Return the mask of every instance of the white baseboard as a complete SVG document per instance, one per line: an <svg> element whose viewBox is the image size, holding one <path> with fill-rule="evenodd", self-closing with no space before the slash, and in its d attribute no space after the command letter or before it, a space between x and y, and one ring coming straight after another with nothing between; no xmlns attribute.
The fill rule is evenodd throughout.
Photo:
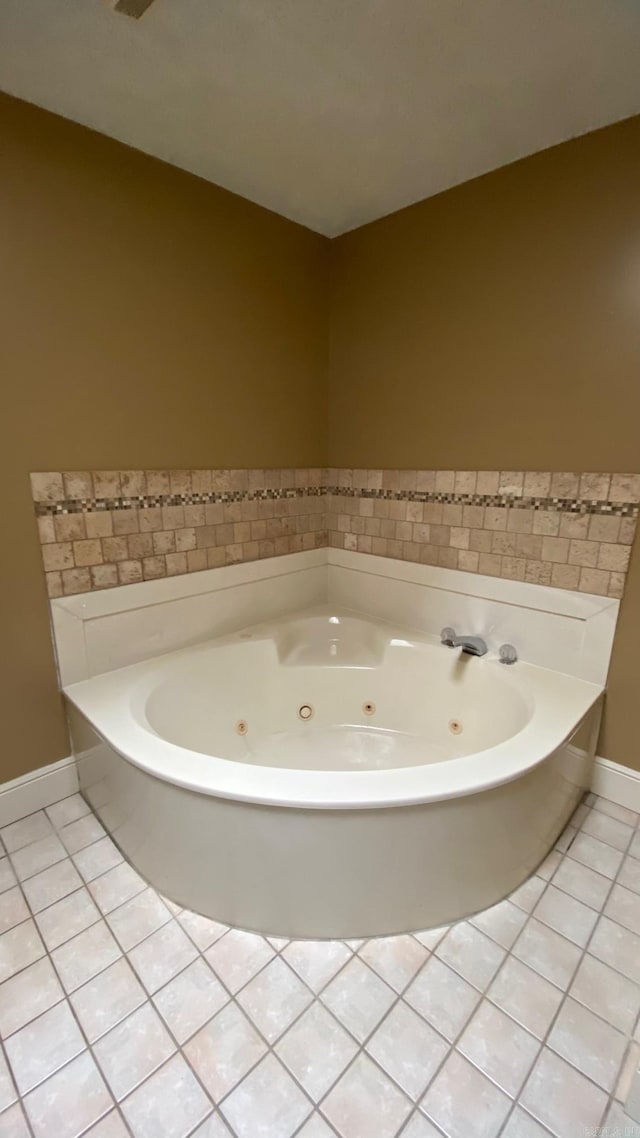
<svg viewBox="0 0 640 1138"><path fill-rule="evenodd" d="M633 811L640 812L640 771L636 771L601 757L596 757L595 762L593 779L591 788L593 792Z"/></svg>
<svg viewBox="0 0 640 1138"><path fill-rule="evenodd" d="M78 791L78 779L76 763L74 757L69 757L37 769L6 783L0 785L0 827L7 825Z"/></svg>

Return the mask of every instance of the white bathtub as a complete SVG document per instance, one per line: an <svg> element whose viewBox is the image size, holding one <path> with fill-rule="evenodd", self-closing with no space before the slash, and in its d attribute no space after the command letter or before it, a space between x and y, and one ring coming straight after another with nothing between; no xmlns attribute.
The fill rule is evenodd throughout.
<svg viewBox="0 0 640 1138"><path fill-rule="evenodd" d="M152 884L179 903L229 924L268 933L302 937L351 937L399 932L442 924L494 903L524 880L547 853L590 781L603 689L600 685L525 663L505 667L493 656L473 658L440 645L435 638L324 606L72 684L66 690L82 789L123 852Z"/></svg>

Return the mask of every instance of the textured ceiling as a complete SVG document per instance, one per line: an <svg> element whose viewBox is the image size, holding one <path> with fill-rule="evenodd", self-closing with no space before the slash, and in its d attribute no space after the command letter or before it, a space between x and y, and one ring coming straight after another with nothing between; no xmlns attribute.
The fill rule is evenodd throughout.
<svg viewBox="0 0 640 1138"><path fill-rule="evenodd" d="M322 233L332 236L530 153L640 111L640 5L634 0L157 0L139 22L114 13L104 0L0 0L0 88L68 117L219 184Z"/></svg>

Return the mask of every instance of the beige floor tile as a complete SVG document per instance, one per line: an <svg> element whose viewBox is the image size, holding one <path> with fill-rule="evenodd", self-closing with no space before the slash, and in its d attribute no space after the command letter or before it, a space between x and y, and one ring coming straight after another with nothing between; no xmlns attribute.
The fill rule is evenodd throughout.
<svg viewBox="0 0 640 1138"><path fill-rule="evenodd" d="M205 956L213 970L222 982L233 994L241 988L275 955L272 948L263 937L239 930L231 930L220 938L205 952Z"/></svg>
<svg viewBox="0 0 640 1138"><path fill-rule="evenodd" d="M5 1044L14 1079L21 1094L25 1094L85 1049L86 1044L68 1004L65 1000L59 1003L15 1033Z"/></svg>
<svg viewBox="0 0 640 1138"><path fill-rule="evenodd" d="M582 1005L569 998L564 1003L547 1039L547 1046L560 1055L607 1091L613 1091L627 1046L627 1038Z"/></svg>
<svg viewBox="0 0 640 1138"><path fill-rule="evenodd" d="M153 1001L177 1041L182 1044L219 1011L229 1001L229 995L219 982L206 962L199 958L155 994Z"/></svg>
<svg viewBox="0 0 640 1138"><path fill-rule="evenodd" d="M366 1045L366 1050L408 1095L416 1102L424 1092L428 1083L449 1051L449 1044L420 1016L401 1000L389 1013Z"/></svg>
<svg viewBox="0 0 640 1138"><path fill-rule="evenodd" d="M34 913L38 912L78 889L84 884L74 864L69 858L65 859L33 876L22 884L23 891Z"/></svg>
<svg viewBox="0 0 640 1138"><path fill-rule="evenodd" d="M312 994L295 973L280 957L276 957L245 986L237 997L238 1002L269 1044L273 1044L311 1002L313 998Z"/></svg>
<svg viewBox="0 0 640 1138"><path fill-rule="evenodd" d="M484 990L496 973L505 956L505 950L468 922L464 921L454 926L436 948L436 956L458 972L465 979L480 990Z"/></svg>
<svg viewBox="0 0 640 1138"><path fill-rule="evenodd" d="M585 947L598 917L597 912L550 884L534 910L533 916L581 947Z"/></svg>
<svg viewBox="0 0 640 1138"><path fill-rule="evenodd" d="M632 1031L640 1010L640 986L627 978L590 954L586 954L580 964L570 990L570 995L618 1029L628 1034Z"/></svg>
<svg viewBox="0 0 640 1138"><path fill-rule="evenodd" d="M463 1057L453 1051L429 1088L420 1105L422 1110L451 1138L496 1138L511 1106L509 1098Z"/></svg>
<svg viewBox="0 0 640 1138"><path fill-rule="evenodd" d="M123 1102L121 1108L135 1138L185 1138L199 1122L211 1112L212 1104L181 1055L175 1055L128 1097Z"/></svg>
<svg viewBox="0 0 640 1138"><path fill-rule="evenodd" d="M212 1115L200 1126L193 1133L191 1138L232 1138L231 1133L227 1126L218 1113Z"/></svg>
<svg viewBox="0 0 640 1138"><path fill-rule="evenodd" d="M615 1099L623 1104L628 1111L630 1105L629 1100L636 1074L640 1068L640 1042L632 1040L627 1050L618 1075L613 1093Z"/></svg>
<svg viewBox="0 0 640 1138"><path fill-rule="evenodd" d="M449 930L449 924L432 929L417 931L412 934L421 944L431 952L434 951L437 946Z"/></svg>
<svg viewBox="0 0 640 1138"><path fill-rule="evenodd" d="M593 809L582 825L582 832L587 834L621 851L626 851L633 833L632 827L609 816L600 811Z"/></svg>
<svg viewBox="0 0 640 1138"><path fill-rule="evenodd" d="M556 985L564 990L569 984L581 955L580 950L575 944L532 917L528 922L513 948L513 952L516 957Z"/></svg>
<svg viewBox="0 0 640 1138"><path fill-rule="evenodd" d="M550 1132L519 1107L517 1106L509 1118L505 1127L500 1138L549 1138Z"/></svg>
<svg viewBox="0 0 640 1138"><path fill-rule="evenodd" d="M73 855L73 859L81 875L86 882L91 881L123 861L122 855L110 838L105 837Z"/></svg>
<svg viewBox="0 0 640 1138"><path fill-rule="evenodd" d="M313 1109L311 1104L282 1065L273 1055L268 1055L227 1098L222 1107L222 1112L240 1138L254 1138L258 1134L263 1138L290 1138Z"/></svg>
<svg viewBox="0 0 640 1138"><path fill-rule="evenodd" d="M0 1036L5 1039L11 1034L52 1006L64 997L64 993L49 959L45 957L24 969L0 986Z"/></svg>
<svg viewBox="0 0 640 1138"><path fill-rule="evenodd" d="M405 993L404 999L448 1040L453 1041L469 1018L480 999L480 993L460 976L436 957L431 957Z"/></svg>
<svg viewBox="0 0 640 1138"><path fill-rule="evenodd" d="M146 889L146 883L128 863L122 862L105 873L89 882L88 888L96 904L103 914L107 914Z"/></svg>
<svg viewBox="0 0 640 1138"><path fill-rule="evenodd" d="M411 1102L384 1073L366 1055L360 1055L348 1069L322 1103L322 1112L343 1138L392 1138L411 1111Z"/></svg>
<svg viewBox="0 0 640 1138"><path fill-rule="evenodd" d="M604 908L604 914L636 934L640 934L640 895L615 883Z"/></svg>
<svg viewBox="0 0 640 1138"><path fill-rule="evenodd" d="M0 894L15 886L17 880L11 866L10 859L5 856L0 858Z"/></svg>
<svg viewBox="0 0 640 1138"><path fill-rule="evenodd" d="M374 1030L397 997L395 992L358 958L353 958L320 994L322 1001L343 1025L361 1042Z"/></svg>
<svg viewBox="0 0 640 1138"><path fill-rule="evenodd" d="M477 928L499 944L506 950L510 949L522 929L526 920L526 913L508 899L470 918L471 923Z"/></svg>
<svg viewBox="0 0 640 1138"><path fill-rule="evenodd" d="M136 945L171 919L171 914L153 889L147 888L108 914L106 918L108 924L123 950L128 952Z"/></svg>
<svg viewBox="0 0 640 1138"><path fill-rule="evenodd" d="M180 912L178 919L180 924L200 951L204 951L229 930L227 926L195 913L185 910Z"/></svg>
<svg viewBox="0 0 640 1138"><path fill-rule="evenodd" d="M557 1011L564 994L547 980L514 957L508 957L486 994L489 999L539 1039L544 1037Z"/></svg>
<svg viewBox="0 0 640 1138"><path fill-rule="evenodd" d="M53 833L53 827L43 809L0 829L0 837L8 853L12 853L26 846L49 836Z"/></svg>
<svg viewBox="0 0 640 1138"><path fill-rule="evenodd" d="M534 1062L540 1047L539 1041L500 1009L488 1001L484 1000L465 1029L457 1045L458 1049L476 1066L512 1098L516 1096Z"/></svg>
<svg viewBox="0 0 640 1138"><path fill-rule="evenodd" d="M80 818L89 813L91 808L80 794L74 794L46 808L46 813L55 829L59 829Z"/></svg>
<svg viewBox="0 0 640 1138"><path fill-rule="evenodd" d="M622 861L623 855L620 851L588 834L579 832L568 853L569 857L593 869L597 872L611 879L615 877Z"/></svg>
<svg viewBox="0 0 640 1138"><path fill-rule="evenodd" d="M606 1094L563 1060L548 1050L544 1049L529 1078L521 1096L521 1104L558 1138L568 1138L571 1134L583 1135L600 1124L607 1102Z"/></svg>
<svg viewBox="0 0 640 1138"><path fill-rule="evenodd" d="M306 1122L298 1133L297 1138L335 1138L335 1131L329 1128L328 1124L315 1112L312 1117Z"/></svg>
<svg viewBox="0 0 640 1138"><path fill-rule="evenodd" d="M594 809L598 810L610 817L634 827L638 824L639 817L638 813L601 797L596 797L593 804Z"/></svg>
<svg viewBox="0 0 640 1138"><path fill-rule="evenodd" d="M589 953L608 964L636 983L640 985L640 937L607 918L603 916L599 920L589 946Z"/></svg>
<svg viewBox="0 0 640 1138"><path fill-rule="evenodd" d="M132 965L148 992L152 994L175 976L197 957L197 949L174 919L168 922L129 952L128 957Z"/></svg>
<svg viewBox="0 0 640 1138"><path fill-rule="evenodd" d="M2 1052L0 1050L0 1112L4 1111L17 1100L18 1094L10 1070Z"/></svg>
<svg viewBox="0 0 640 1138"><path fill-rule="evenodd" d="M88 1052L84 1052L25 1097L26 1110L36 1138L75 1138L110 1109L113 1101L94 1061Z"/></svg>
<svg viewBox="0 0 640 1138"><path fill-rule="evenodd" d="M95 815L89 813L65 826L58 832L62 842L69 854L73 854L101 839L105 836L105 830Z"/></svg>
<svg viewBox="0 0 640 1138"><path fill-rule="evenodd" d="M545 881L549 881L556 871L562 859L562 855L575 836L576 831L573 828L569 828L569 834L565 831L558 841L563 847L562 851L558 848L552 849L537 870L537 875Z"/></svg>
<svg viewBox="0 0 640 1138"><path fill-rule="evenodd" d="M78 794L20 822L8 839L15 849L0 861L0 919L10 926L0 939L0 1029L34 1120L32 1135L26 1134L11 1079L0 1060L0 1136L6 1138L232 1138L309 1138L386 1138L459 1138L573 1138L605 1110L608 1092L622 1096L636 1060L627 1043L640 1014L640 837L633 812L592 796L580 807L544 865L506 900L456 925L394 937L308 942L236 931L159 897L124 859ZM81 1032L15 883L15 860L27 899L67 989ZM85 1037L101 1057L128 1119L127 1124L85 1048ZM74 853L69 859L52 825Z"/></svg>
<svg viewBox="0 0 640 1138"><path fill-rule="evenodd" d="M639 894L640 894L640 861L633 857L627 856L624 860L617 878L617 883Z"/></svg>
<svg viewBox="0 0 640 1138"><path fill-rule="evenodd" d="M91 1044L123 1020L146 1001L146 994L136 977L127 960L120 958L95 977L71 994L70 1001L81 1025Z"/></svg>
<svg viewBox="0 0 640 1138"><path fill-rule="evenodd" d="M51 956L66 991L71 992L85 983L122 955L120 949L104 921L100 921L54 950Z"/></svg>
<svg viewBox="0 0 640 1138"><path fill-rule="evenodd" d="M397 992L402 992L415 976L428 957L428 950L412 936L394 936L371 939L360 949L358 955L388 984Z"/></svg>
<svg viewBox="0 0 640 1138"><path fill-rule="evenodd" d="M402 1132L402 1138L442 1138L442 1131L436 1129L430 1121L426 1117L416 1112Z"/></svg>
<svg viewBox="0 0 640 1138"><path fill-rule="evenodd" d="M31 1138L31 1132L26 1121L22 1107L19 1103L15 1103L0 1115L0 1135L4 1138Z"/></svg>
<svg viewBox="0 0 640 1138"><path fill-rule="evenodd" d="M229 1004L202 1028L184 1047L185 1056L216 1104L228 1094L265 1053L267 1047L249 1020L235 1004Z"/></svg>
<svg viewBox="0 0 640 1138"><path fill-rule="evenodd" d="M351 950L341 941L291 941L283 950L283 957L314 992L319 992L336 974L352 956Z"/></svg>
<svg viewBox="0 0 640 1138"><path fill-rule="evenodd" d="M28 919L30 914L20 888L17 886L3 893L0 902L0 934L10 929Z"/></svg>
<svg viewBox="0 0 640 1138"><path fill-rule="evenodd" d="M19 880L23 881L65 858L67 854L65 848L53 831L50 835L20 849L11 855L14 870Z"/></svg>
<svg viewBox="0 0 640 1138"><path fill-rule="evenodd" d="M611 879L568 857L563 859L553 879L553 885L585 904L600 911L611 887Z"/></svg>
<svg viewBox="0 0 640 1138"><path fill-rule="evenodd" d="M318 1101L338 1078L357 1052L357 1044L330 1013L316 1001L297 1021L278 1042L275 1049L279 1057L314 1101Z"/></svg>
<svg viewBox="0 0 640 1138"><path fill-rule="evenodd" d="M45 955L45 949L35 924L32 920L27 920L0 935L0 982L9 978L27 966Z"/></svg>
<svg viewBox="0 0 640 1138"><path fill-rule="evenodd" d="M113 1110L82 1136L84 1138L130 1138L130 1133L117 1110Z"/></svg>
<svg viewBox="0 0 640 1138"><path fill-rule="evenodd" d="M635 1121L629 1116L624 1111L619 1103L615 1102L611 1104L605 1118L605 1124L613 1138L620 1136L624 1138L640 1138L640 1123Z"/></svg>
<svg viewBox="0 0 640 1138"><path fill-rule="evenodd" d="M526 881L511 894L509 899L514 904L525 911L529 913L533 910L546 886L546 882L541 878L535 875Z"/></svg>
<svg viewBox="0 0 640 1138"><path fill-rule="evenodd" d="M49 952L100 920L100 914L86 888L81 888L38 913L35 918L41 935Z"/></svg>
<svg viewBox="0 0 640 1138"><path fill-rule="evenodd" d="M126 1096L164 1062L175 1050L175 1045L154 1008L149 1004L144 1004L94 1044L94 1053L110 1088L116 1099L120 1100Z"/></svg>

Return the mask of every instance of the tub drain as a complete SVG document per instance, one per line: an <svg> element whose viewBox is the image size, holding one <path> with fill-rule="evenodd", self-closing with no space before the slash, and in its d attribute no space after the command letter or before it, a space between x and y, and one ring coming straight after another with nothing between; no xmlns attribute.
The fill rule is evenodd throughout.
<svg viewBox="0 0 640 1138"><path fill-rule="evenodd" d="M368 701L362 704L362 709L365 714L370 716L374 714L376 710L376 705L372 702Z"/></svg>
<svg viewBox="0 0 640 1138"><path fill-rule="evenodd" d="M310 720L314 714L312 706L307 704L302 704L299 708L297 713L299 718L304 721Z"/></svg>
<svg viewBox="0 0 640 1138"><path fill-rule="evenodd" d="M245 735L248 731L248 723L243 720L239 720L236 725L236 732L240 735Z"/></svg>
<svg viewBox="0 0 640 1138"><path fill-rule="evenodd" d="M448 727L451 733L455 735L462 733L463 729L463 725L458 719L453 719L449 721Z"/></svg>

